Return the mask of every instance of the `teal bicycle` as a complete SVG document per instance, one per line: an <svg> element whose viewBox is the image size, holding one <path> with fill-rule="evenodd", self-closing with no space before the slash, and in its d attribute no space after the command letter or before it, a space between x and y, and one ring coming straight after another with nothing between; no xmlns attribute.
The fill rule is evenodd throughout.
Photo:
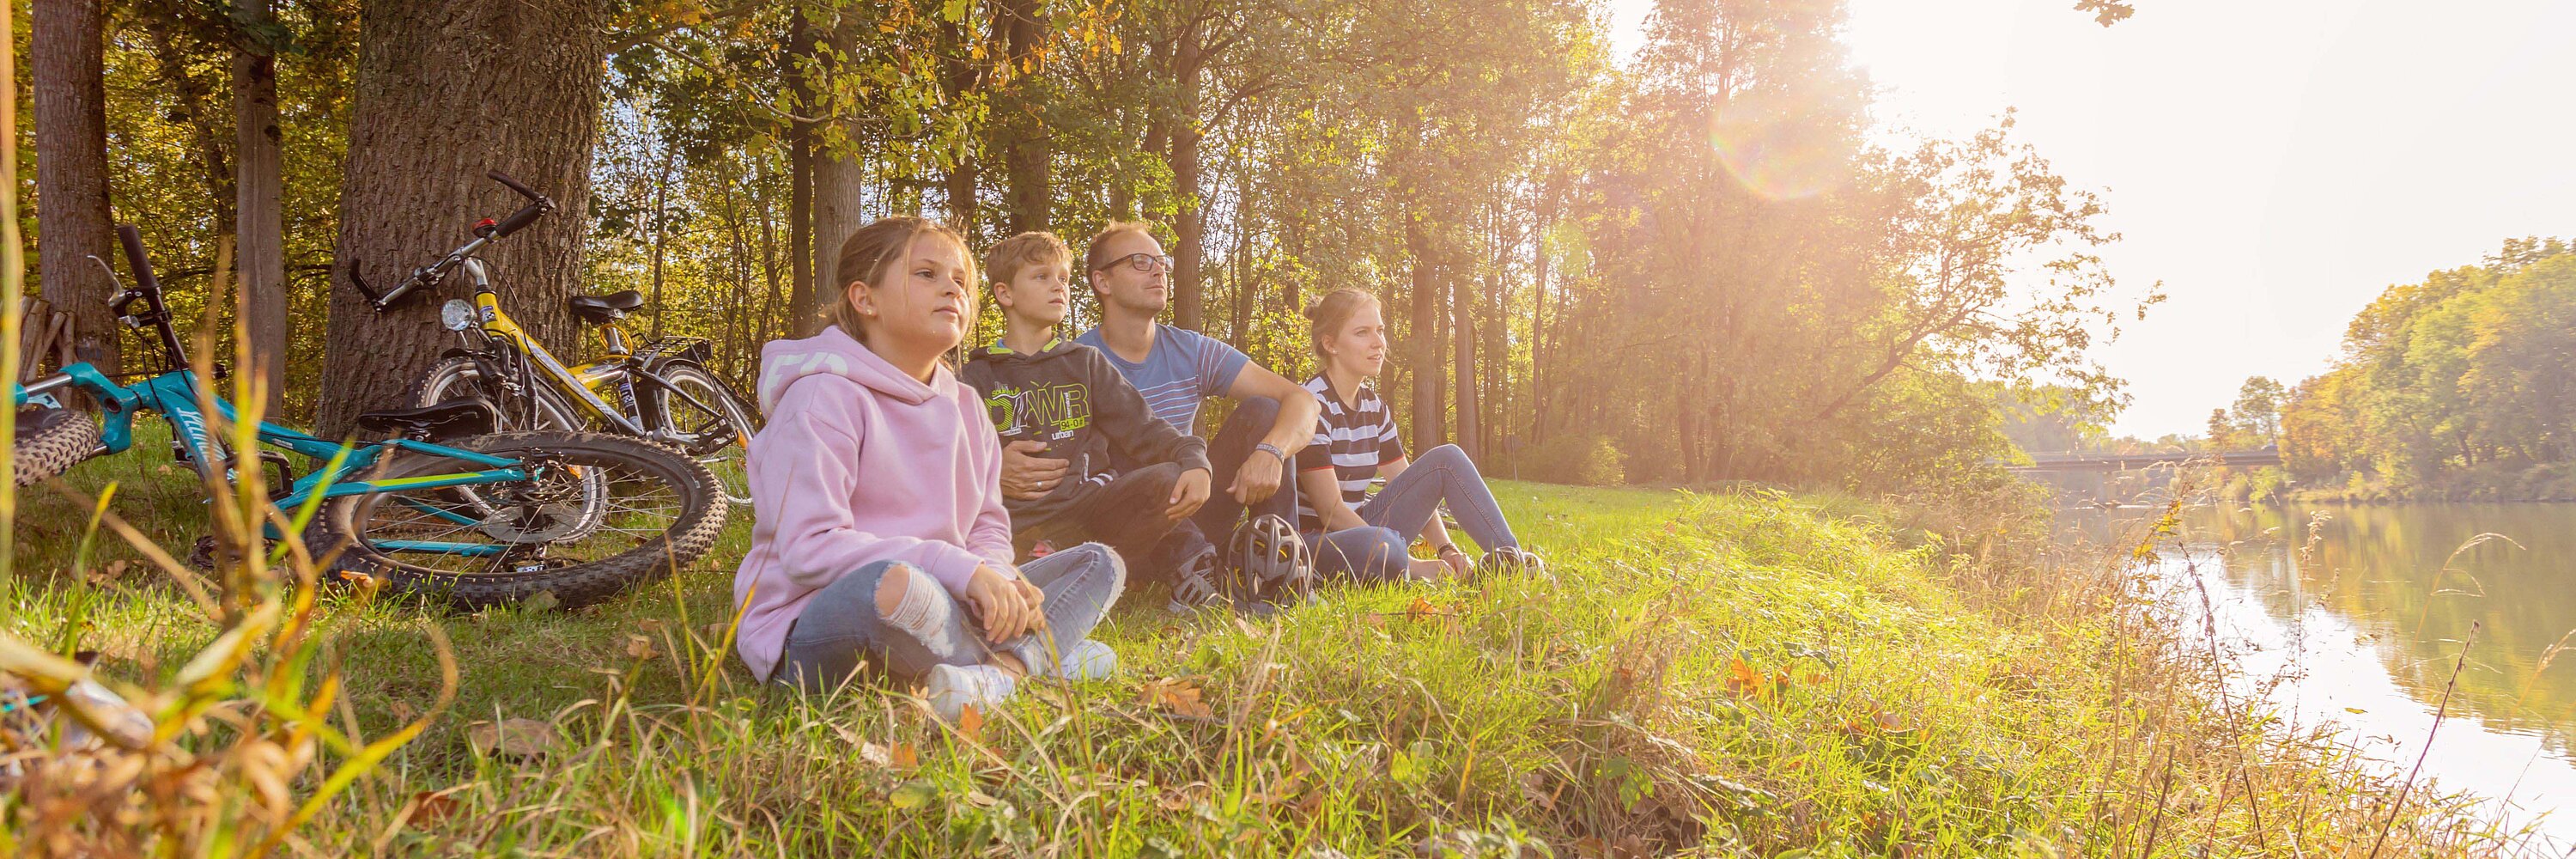
<svg viewBox="0 0 2576 859"><path fill-rule="evenodd" d="M421 595L468 608L518 601L548 591L566 607L602 600L633 584L676 572L709 550L727 512L716 477L679 450L640 439L570 431L493 432L497 417L489 402L465 400L428 407L363 414L355 425L381 439L333 441L270 423L257 423L258 453L275 505L291 512L318 498L320 503L302 536L310 551L341 579L373 578L394 591ZM83 460L132 448L134 419L144 412L158 413L169 425L175 454L205 477L231 478L244 464L209 424L205 409L227 423L239 416L234 405L200 388L135 228L118 228L135 282L110 303L122 323L155 334L163 367L114 379L86 362L12 389L18 435L14 446L20 487L59 475ZM64 390L78 390L99 407L105 427L55 399ZM309 462L297 477L287 453Z"/></svg>

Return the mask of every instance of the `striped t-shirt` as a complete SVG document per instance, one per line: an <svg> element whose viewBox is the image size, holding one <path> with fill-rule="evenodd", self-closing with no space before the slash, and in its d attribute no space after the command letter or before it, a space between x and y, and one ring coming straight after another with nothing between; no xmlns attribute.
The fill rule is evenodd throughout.
<svg viewBox="0 0 2576 859"><path fill-rule="evenodd" d="M1362 383L1353 399L1357 405L1347 405L1332 390L1326 378L1320 374L1303 385L1322 403L1318 430L1309 445L1298 453L1298 469L1301 473L1324 468L1333 469L1344 503L1355 510L1367 499L1367 491L1382 464L1407 457L1392 412L1371 386ZM1301 530L1323 531L1322 518L1302 496L1298 505Z"/></svg>
<svg viewBox="0 0 2576 859"><path fill-rule="evenodd" d="M1152 413L1185 433L1196 434L1195 421L1205 398L1227 392L1250 358L1234 347L1191 330L1160 324L1150 351L1143 362L1129 362L1110 348L1097 328L1075 337L1075 342L1096 348L1141 395Z"/></svg>

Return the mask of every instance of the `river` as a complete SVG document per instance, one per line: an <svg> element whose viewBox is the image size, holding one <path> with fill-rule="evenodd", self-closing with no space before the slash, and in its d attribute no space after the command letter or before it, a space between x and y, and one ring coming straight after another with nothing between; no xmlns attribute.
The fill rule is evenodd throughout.
<svg viewBox="0 0 2576 859"><path fill-rule="evenodd" d="M2425 751L2422 776L2444 790L2480 793L2511 826L2531 825L2542 840L2535 855L2560 855L2576 842L2576 637L2576 505L2424 505L2291 508L2200 507L2185 516L2182 550L2163 553L2158 571L2179 584L2196 578L2208 588L2222 638L2236 654L2245 689L2284 677L2269 693L2276 712L2302 726L2333 723L2344 738L2403 773ZM2096 535L2117 521L2162 511L2127 509L2074 513ZM2554 646L2567 648L2554 663L2543 664ZM2468 659L2451 683L2465 644ZM2437 709L2447 713L2435 730Z"/></svg>

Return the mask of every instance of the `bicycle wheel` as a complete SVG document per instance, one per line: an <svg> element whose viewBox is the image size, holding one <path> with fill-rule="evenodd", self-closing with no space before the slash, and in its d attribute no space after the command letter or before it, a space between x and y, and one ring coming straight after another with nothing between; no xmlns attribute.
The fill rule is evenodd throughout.
<svg viewBox="0 0 2576 859"><path fill-rule="evenodd" d="M364 576L384 582L390 590L439 599L465 609L514 602L548 591L566 608L602 601L624 589L675 572L708 552L726 517L714 476L677 450L643 440L595 433L528 431L472 437L443 444L521 461L536 474L528 481L478 485L471 494L433 488L395 489L328 500L306 532L308 547L320 557L336 552L329 569L345 577ZM479 470L477 466L443 456L405 451L355 479L375 481Z"/></svg>
<svg viewBox="0 0 2576 859"><path fill-rule="evenodd" d="M99 425L86 414L75 410L40 406L19 409L14 416L16 434L13 445L16 486L23 488L64 473L93 454L100 445L101 431Z"/></svg>
<svg viewBox="0 0 2576 859"><path fill-rule="evenodd" d="M585 429L585 422L554 392L541 386L535 391L537 427L515 426L524 411L495 385L487 385L483 377L481 362L470 356L457 355L442 359L428 368L414 384L410 398L414 406L422 407L479 396L494 404L499 413L501 430L543 429L573 431Z"/></svg>
<svg viewBox="0 0 2576 859"><path fill-rule="evenodd" d="M760 428L755 410L726 383L704 367L693 362L681 361L665 365L655 373L689 398L674 395L656 386L648 394L650 430L679 443L717 476L732 504L750 505L746 460L749 437ZM714 407L713 412L697 404Z"/></svg>

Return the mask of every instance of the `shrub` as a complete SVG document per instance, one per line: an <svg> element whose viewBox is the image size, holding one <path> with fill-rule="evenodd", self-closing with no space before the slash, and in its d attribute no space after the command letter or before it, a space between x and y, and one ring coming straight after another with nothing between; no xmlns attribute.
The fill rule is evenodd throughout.
<svg viewBox="0 0 2576 859"><path fill-rule="evenodd" d="M1626 457L1608 437L1596 434L1560 435L1542 443L1524 448L1514 455L1511 464L1521 478L1544 482L1596 486L1623 485L1627 480Z"/></svg>

